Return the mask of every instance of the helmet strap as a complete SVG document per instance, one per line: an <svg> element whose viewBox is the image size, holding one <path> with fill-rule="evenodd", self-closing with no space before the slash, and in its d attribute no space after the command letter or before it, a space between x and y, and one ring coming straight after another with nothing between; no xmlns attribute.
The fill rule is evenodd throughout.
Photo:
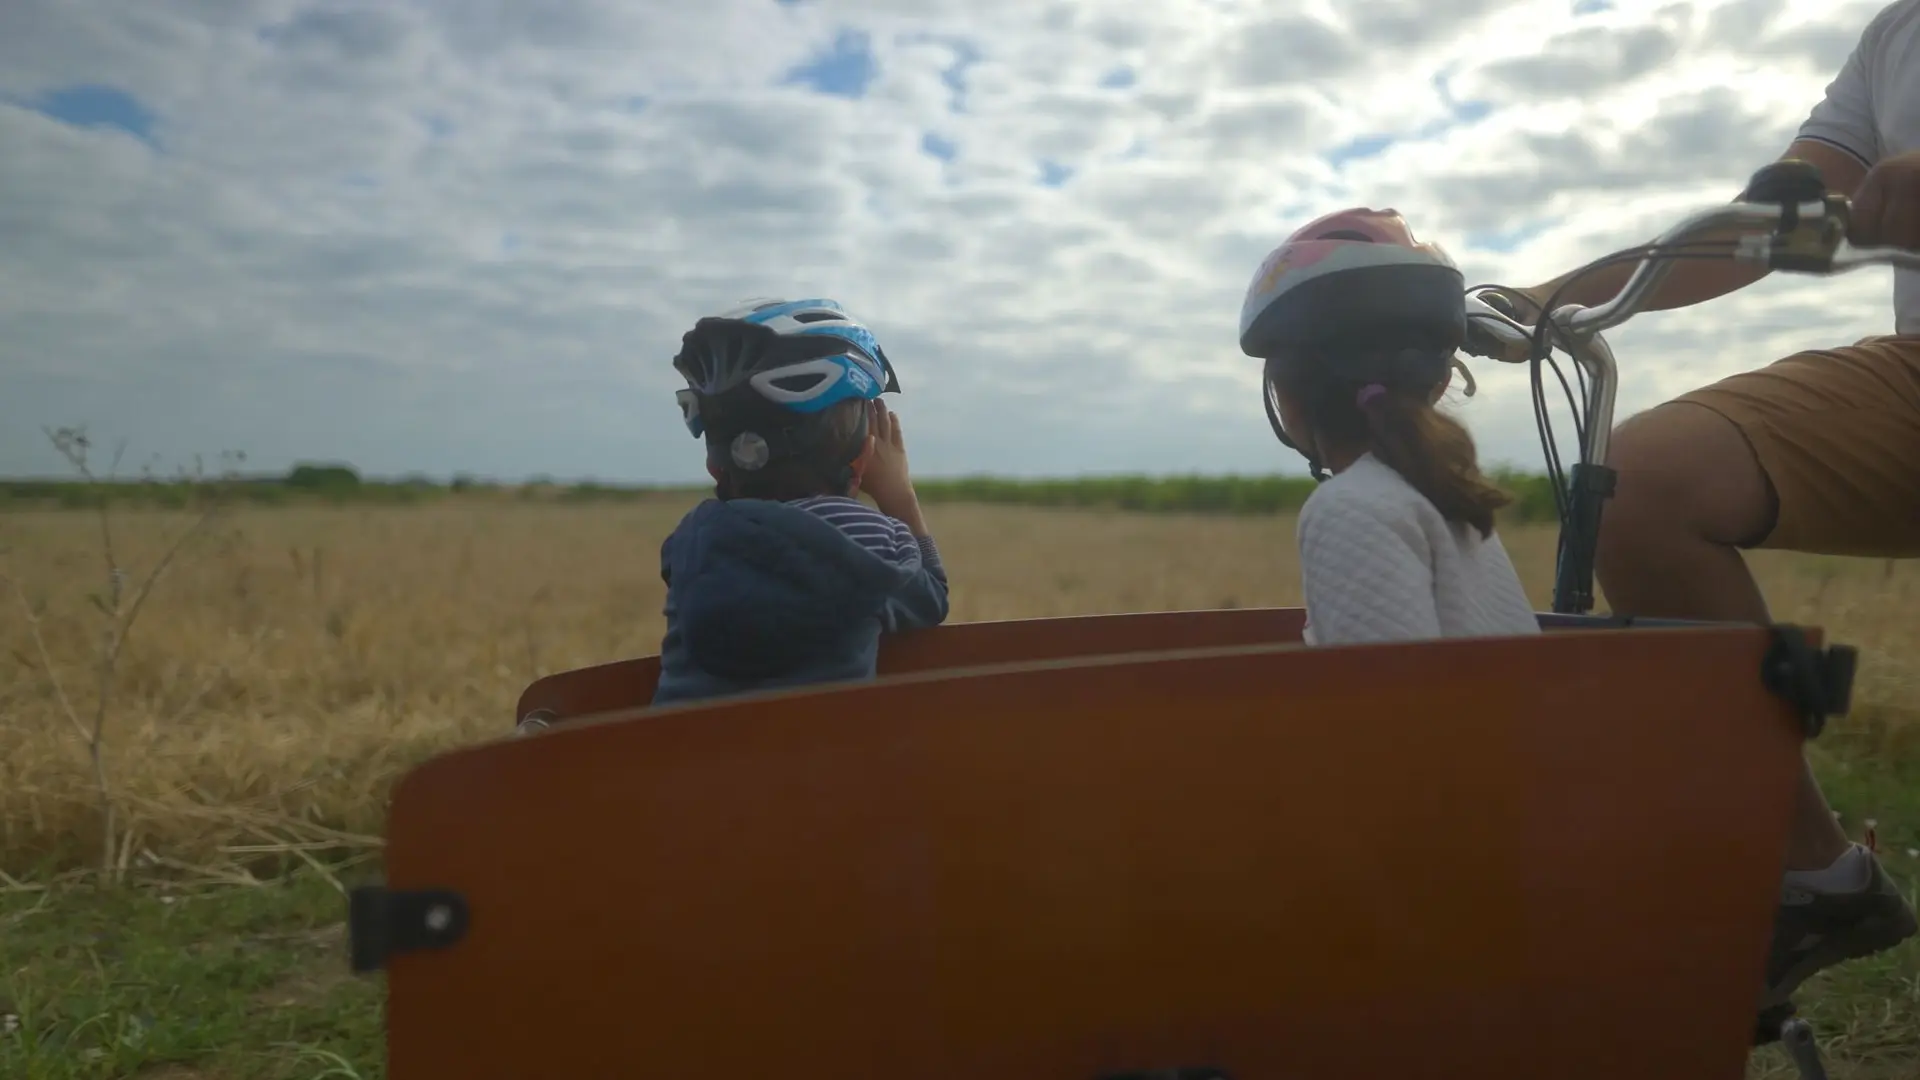
<svg viewBox="0 0 1920 1080"><path fill-rule="evenodd" d="M1272 394L1266 385L1262 386L1262 395L1270 426L1279 441L1285 446L1300 454L1308 462L1310 475L1317 483L1324 482L1329 475L1315 453L1301 447L1289 436L1273 403ZM1270 373L1263 376L1263 383L1272 378Z"/></svg>

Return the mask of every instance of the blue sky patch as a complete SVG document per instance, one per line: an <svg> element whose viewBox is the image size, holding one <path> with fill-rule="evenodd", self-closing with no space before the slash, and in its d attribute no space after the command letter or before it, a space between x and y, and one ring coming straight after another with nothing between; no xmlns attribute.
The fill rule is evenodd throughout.
<svg viewBox="0 0 1920 1080"><path fill-rule="evenodd" d="M1528 223L1508 230L1479 230L1467 233L1466 242L1471 248L1504 254L1513 252L1523 245L1543 234L1554 222L1543 220Z"/></svg>
<svg viewBox="0 0 1920 1080"><path fill-rule="evenodd" d="M1351 161L1360 160L1377 156L1383 153L1398 141L1397 136L1376 133L1358 137L1328 152L1324 157L1329 163L1338 166Z"/></svg>
<svg viewBox="0 0 1920 1080"><path fill-rule="evenodd" d="M1452 114L1449 118L1430 122L1410 132L1393 133L1377 132L1361 135L1327 152L1323 159L1337 167L1353 161L1376 157L1403 141L1419 142L1437 138L1453 129L1482 119L1492 111L1489 103L1477 101L1458 102L1450 100L1443 79L1435 79L1436 89Z"/></svg>
<svg viewBox="0 0 1920 1080"><path fill-rule="evenodd" d="M1487 117L1492 111L1492 104L1486 101L1472 100L1463 102L1457 102L1452 105L1452 111L1456 120L1463 124L1471 124Z"/></svg>
<svg viewBox="0 0 1920 1080"><path fill-rule="evenodd" d="M1041 175L1040 182L1043 186L1054 188L1062 187L1072 176L1075 172L1072 168L1048 159L1044 159L1039 162Z"/></svg>
<svg viewBox="0 0 1920 1080"><path fill-rule="evenodd" d="M1451 92L1449 71L1441 71L1430 80L1434 93L1449 114L1447 118L1427 123L1412 131L1392 132L1371 132L1356 137L1327 152L1323 157L1329 164L1339 167L1351 162L1380 156L1399 142L1432 140L1458 127L1478 122L1492 113L1492 105L1486 101L1456 99Z"/></svg>
<svg viewBox="0 0 1920 1080"><path fill-rule="evenodd" d="M873 53L869 36L864 31L844 30L838 35L830 48L789 72L783 82L805 86L821 94L857 99L864 97L869 86L877 74L877 61Z"/></svg>
<svg viewBox="0 0 1920 1080"><path fill-rule="evenodd" d="M924 152L943 161L951 161L956 157L958 148L955 142L932 132L923 134L921 145Z"/></svg>
<svg viewBox="0 0 1920 1080"><path fill-rule="evenodd" d="M1574 0L1572 7L1573 15L1585 15L1603 13L1614 9L1614 4L1609 0Z"/></svg>
<svg viewBox="0 0 1920 1080"><path fill-rule="evenodd" d="M1132 87L1138 80L1133 68L1122 66L1111 70L1101 77L1099 86L1106 89L1124 89Z"/></svg>
<svg viewBox="0 0 1920 1080"><path fill-rule="evenodd" d="M942 72L942 80L951 92L949 106L952 112L966 112L966 78L968 70L981 59L981 53L969 42L958 40L951 43L956 52L956 60Z"/></svg>
<svg viewBox="0 0 1920 1080"><path fill-rule="evenodd" d="M967 76L969 69L982 59L982 53L971 41L960 37L931 33L907 33L899 36L898 42L904 45L935 44L953 50L954 58L940 73L941 82L949 89L948 111L963 114L966 110Z"/></svg>
<svg viewBox="0 0 1920 1080"><path fill-rule="evenodd" d="M157 145L153 132L157 116L132 95L117 88L95 84L78 84L47 91L27 101L28 107L52 119L72 126L86 128L112 128L126 133L150 145Z"/></svg>
<svg viewBox="0 0 1920 1080"><path fill-rule="evenodd" d="M1434 76L1431 83L1437 96L1457 122L1468 124L1477 122L1492 113L1492 104L1478 100L1459 100L1453 96L1450 84L1451 72L1443 71Z"/></svg>

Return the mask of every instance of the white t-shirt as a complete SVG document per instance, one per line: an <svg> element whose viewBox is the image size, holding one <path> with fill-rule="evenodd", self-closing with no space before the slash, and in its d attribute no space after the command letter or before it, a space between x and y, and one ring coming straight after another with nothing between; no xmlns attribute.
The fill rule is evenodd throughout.
<svg viewBox="0 0 1920 1080"><path fill-rule="evenodd" d="M1483 539L1471 525L1453 524L1395 470L1368 454L1317 487L1298 515L1298 536L1308 623L1305 639L1309 645L1540 634L1538 620L1496 532Z"/></svg>
<svg viewBox="0 0 1920 1080"><path fill-rule="evenodd" d="M1920 0L1895 0L1870 21L1850 56L1800 129L1798 137L1819 141L1845 151L1870 168L1884 159L1920 148ZM1920 271L1894 270L1894 300L1897 334L1920 335Z"/></svg>

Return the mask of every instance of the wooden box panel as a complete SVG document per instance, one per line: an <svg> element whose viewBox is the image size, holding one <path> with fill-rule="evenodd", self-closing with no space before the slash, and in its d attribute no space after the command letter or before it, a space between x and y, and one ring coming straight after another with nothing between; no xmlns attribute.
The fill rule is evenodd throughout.
<svg viewBox="0 0 1920 1080"><path fill-rule="evenodd" d="M1241 1080L1738 1079L1744 1067L1797 775L1801 734L1788 706L1761 686L1764 629L1716 626L1315 650L1257 646L938 673L607 717L450 753L411 772L394 792L386 863L391 887L457 889L471 905L467 936L447 949L400 954L388 964L390 1074L395 1080L543 1076L783 1077L831 1080L1008 1077L1086 1080L1113 1070L1212 1064Z"/></svg>
<svg viewBox="0 0 1920 1080"><path fill-rule="evenodd" d="M1301 607L1157 612L949 624L883 636L877 665L880 676L983 665L1177 649L1299 642L1305 617ZM649 705L659 674L659 656L648 656L552 674L529 684L516 705L515 721L541 708L552 713L550 723L590 714Z"/></svg>

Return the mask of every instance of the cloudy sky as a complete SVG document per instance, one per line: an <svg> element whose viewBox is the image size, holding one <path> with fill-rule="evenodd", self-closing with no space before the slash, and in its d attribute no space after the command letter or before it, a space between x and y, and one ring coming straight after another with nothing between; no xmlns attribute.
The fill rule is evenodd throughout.
<svg viewBox="0 0 1920 1080"><path fill-rule="evenodd" d="M346 459L368 472L679 481L701 477L701 450L679 424L669 360L694 318L751 296L834 296L872 325L902 371L902 412L916 473L1304 472L1265 428L1255 367L1234 344L1239 297L1263 254L1298 223L1344 205L1394 206L1454 253L1471 281L1528 284L1651 234L1694 207L1724 200L1783 148L1880 3L1423 0L699 0L5 0L0 3L0 475L58 473L39 428L74 423L168 461L238 449L269 470L303 459ZM1887 271L1829 279L1781 277L1691 312L1654 314L1610 334L1626 373L1621 413L1790 350L1892 329ZM1461 407L1489 460L1539 460L1523 372L1480 364L1481 394Z"/></svg>

